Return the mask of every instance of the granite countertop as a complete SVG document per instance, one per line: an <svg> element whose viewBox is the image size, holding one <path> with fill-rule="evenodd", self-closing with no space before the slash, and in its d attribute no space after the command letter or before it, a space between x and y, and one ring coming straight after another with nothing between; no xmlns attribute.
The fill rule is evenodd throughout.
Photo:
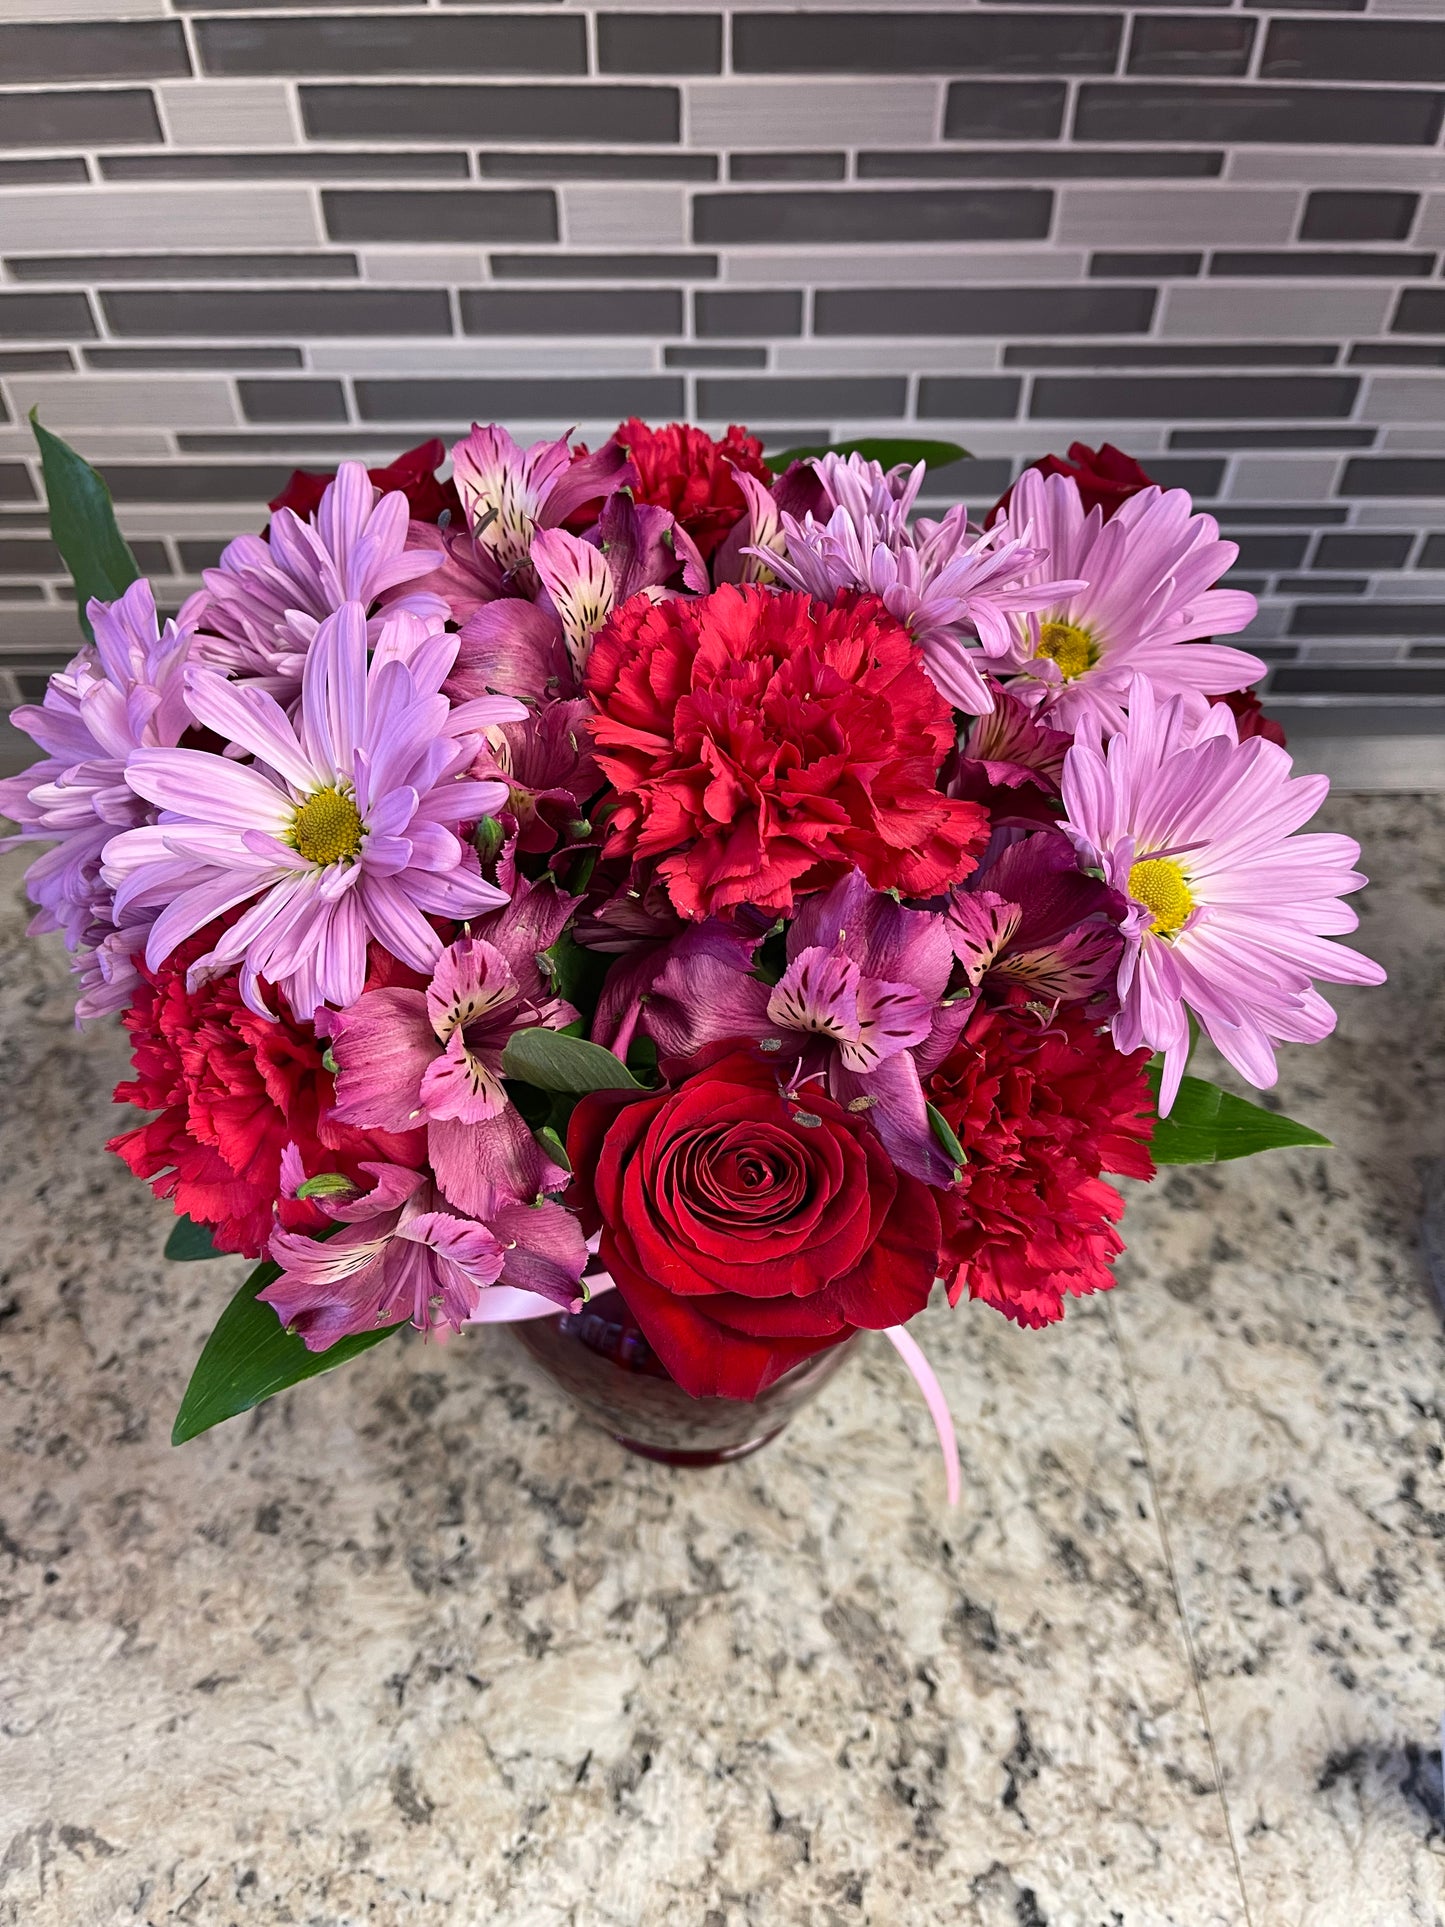
<svg viewBox="0 0 1445 1927"><path fill-rule="evenodd" d="M1439 1927L1445 1908L1445 1835L1438 1748L1445 1654L1442 1323L1416 1248L1422 1156L1439 1155L1445 1042L1445 798L1335 798L1328 818L1361 837L1372 874L1362 939L1393 971L1385 991L1340 993L1341 1033L1287 1058L1281 1101L1338 1142L1134 1186L1119 1290L1030 1335L980 1308L930 1311L920 1330L961 1423L965 1499L949 1514L923 1408L886 1344L872 1340L782 1441L743 1465L699 1475L641 1463L581 1426L502 1333L437 1348L400 1341L173 1452L167 1432L193 1357L243 1266L163 1263L164 1210L102 1149L124 1041L113 1027L77 1035L58 951L24 941L11 855L0 894L5 1255L0 1310L0 1918L12 1927L153 1923L555 1927Z"/></svg>

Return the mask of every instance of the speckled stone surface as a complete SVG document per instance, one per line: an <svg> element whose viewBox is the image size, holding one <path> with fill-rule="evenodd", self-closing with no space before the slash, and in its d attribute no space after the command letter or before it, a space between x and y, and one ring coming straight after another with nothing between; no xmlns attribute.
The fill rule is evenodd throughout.
<svg viewBox="0 0 1445 1927"><path fill-rule="evenodd" d="M741 1466L696 1475L643 1464L581 1427L500 1333L439 1350L400 1340L173 1453L166 1437L191 1361L243 1266L163 1263L164 1212L102 1149L123 1052L115 1030L74 1033L61 959L24 939L11 856L0 895L0 1183L0 1922L6 1927L106 1927L147 1923L570 1927L1441 1927L1445 1844L1436 1729L1445 1698L1440 1318L1415 1251L1419 1157L1438 1153L1445 1043L1445 806L1437 799L1336 799L1329 816L1361 835L1375 876L1363 939L1395 972L1385 992L1342 994L1339 1036L1288 1061L1280 1100L1337 1138L1336 1152L1296 1151L1135 1188L1120 1289L1046 1334L1021 1334L985 1312L932 1310L919 1328L961 1422L965 1501L948 1514L922 1408L886 1345L866 1349L780 1442Z"/></svg>

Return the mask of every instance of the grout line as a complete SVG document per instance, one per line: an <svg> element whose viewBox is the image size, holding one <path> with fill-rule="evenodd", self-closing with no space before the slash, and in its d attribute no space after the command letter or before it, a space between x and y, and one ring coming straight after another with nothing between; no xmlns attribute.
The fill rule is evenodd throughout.
<svg viewBox="0 0 1445 1927"><path fill-rule="evenodd" d="M1174 1596L1189 1669L1206 1737L1247 1927L1254 1927L1232 1815L1229 1807L1216 1739L1210 1717L1190 1622L1182 1591L1134 1377L1114 1306L1105 1293L1103 1309L1120 1363L1141 1452L1170 1585Z"/></svg>

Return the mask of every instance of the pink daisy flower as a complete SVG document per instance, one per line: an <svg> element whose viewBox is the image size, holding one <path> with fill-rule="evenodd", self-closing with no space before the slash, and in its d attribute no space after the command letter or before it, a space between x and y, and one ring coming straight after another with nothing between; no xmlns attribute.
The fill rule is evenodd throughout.
<svg viewBox="0 0 1445 1927"><path fill-rule="evenodd" d="M1215 520L1193 512L1188 492L1146 488L1123 502L1106 522L1099 507L1085 513L1078 485L1071 477L1025 470L1014 487L1007 515L994 529L1029 544L1040 557L1024 579L1035 584L1045 576L1076 578L1078 586L1036 605L1001 643L980 631L997 673L1016 673L1011 692L1046 708L1051 725L1071 731L1083 715L1094 713L1106 729L1121 726L1130 676L1146 673L1163 696L1186 692L1200 709L1208 695L1241 689L1266 673L1263 661L1240 650L1189 639L1237 632L1252 620L1257 606L1252 594L1213 587L1238 556L1237 545L1220 539Z"/></svg>
<svg viewBox="0 0 1445 1927"><path fill-rule="evenodd" d="M1386 974L1373 960L1325 938L1353 931L1359 920L1339 898L1363 886L1357 842L1337 834L1292 835L1317 810L1329 787L1324 776L1294 777L1288 752L1261 737L1240 743L1228 708L1216 704L1201 720L1183 695L1159 702L1148 678L1136 674L1127 690L1128 722L1103 748L1097 724L1089 720L1066 758L1063 782L1066 831L1083 861L1129 900L1113 1036L1122 1053L1144 1046L1165 1053L1160 1112L1171 1108L1188 1058L1190 1009L1223 1055L1251 1084L1264 1089L1276 1082L1275 1043L1321 1040L1337 1019L1311 981L1376 985Z"/></svg>
<svg viewBox="0 0 1445 1927"><path fill-rule="evenodd" d="M449 615L440 595L407 587L436 569L432 551L407 548L410 509L404 492L381 493L360 462L343 463L324 493L313 518L304 520L285 507L275 512L266 536L242 535L225 547L218 567L203 572L204 588L182 605L181 622L198 628L197 658L236 676L259 682L287 701L301 680L306 654L320 622L350 601L360 603L369 612L385 596L391 614L401 609L439 623Z"/></svg>
<svg viewBox="0 0 1445 1927"><path fill-rule="evenodd" d="M172 621L160 627L150 584L141 578L109 605L93 599L87 608L96 643L78 653L63 673L51 676L41 705L19 707L11 720L49 754L17 776L0 782L0 811L21 825L19 835L0 841L0 849L26 841L54 841L27 871L27 892L39 908L31 932L62 931L84 989L76 1007L78 1022L124 1008L138 979L131 958L138 945L138 932L114 928L112 889L101 875L102 851L119 829L144 824L153 813L125 781L126 758L140 745L175 745L191 720L184 701L183 672L191 650L192 632Z"/></svg>
<svg viewBox="0 0 1445 1927"><path fill-rule="evenodd" d="M176 748L141 748L125 771L132 790L160 809L160 822L115 836L104 852L103 876L116 890L117 911L153 914L146 959L154 968L184 939L227 910L250 905L191 971L197 981L239 965L242 995L251 1007L266 1014L258 979L279 984L298 1018L308 1018L321 1003L348 1006L362 994L370 938L414 968L430 972L443 948L428 916L463 920L508 900L481 875L477 856L458 831L506 802L505 784L466 780L486 727L526 714L514 699L487 696L454 708L439 691L455 659L456 639L405 615L386 622L368 665L366 609L353 601L320 625L306 661L299 706L294 723L264 689L234 683L202 665L186 671L187 702L194 718L256 761Z"/></svg>

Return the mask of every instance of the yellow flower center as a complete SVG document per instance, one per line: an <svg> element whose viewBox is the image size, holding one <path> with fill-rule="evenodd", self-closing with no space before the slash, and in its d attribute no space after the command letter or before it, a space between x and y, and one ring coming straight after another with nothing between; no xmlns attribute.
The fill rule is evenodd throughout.
<svg viewBox="0 0 1445 1927"><path fill-rule="evenodd" d="M297 811L292 825L291 840L298 854L321 866L356 857L361 849L363 833L362 820L351 795L337 788L326 788L313 793Z"/></svg>
<svg viewBox="0 0 1445 1927"><path fill-rule="evenodd" d="M1151 933L1170 938L1184 926L1194 907L1194 899L1180 865L1174 859L1154 857L1135 862L1129 871L1128 890L1131 897L1150 911L1152 916Z"/></svg>
<svg viewBox="0 0 1445 1927"><path fill-rule="evenodd" d="M1100 652L1086 630L1072 624L1061 622L1042 623L1036 655L1056 662L1065 682L1075 679L1097 664Z"/></svg>

